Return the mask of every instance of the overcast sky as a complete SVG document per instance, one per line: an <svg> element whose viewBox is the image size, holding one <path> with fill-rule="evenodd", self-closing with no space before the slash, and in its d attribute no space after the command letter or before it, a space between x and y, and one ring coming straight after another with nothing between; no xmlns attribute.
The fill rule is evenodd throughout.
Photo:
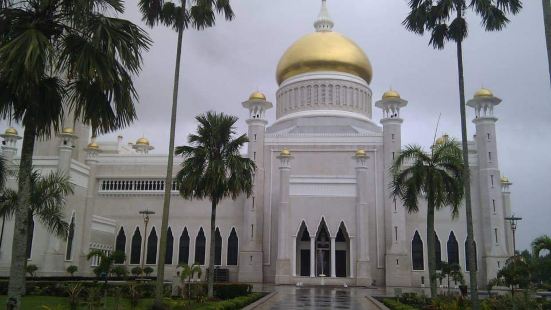
<svg viewBox="0 0 551 310"><path fill-rule="evenodd" d="M504 101L496 108L499 161L501 172L513 181L512 196L514 213L524 218L518 228L518 243L521 248L527 247L532 239L543 234L551 234L551 162L548 157L551 152L551 88L548 74L541 1L525 1L523 12L511 18L509 26L501 33L487 33L481 30L479 18L469 15L470 31L464 49L466 92L469 99L481 85L489 88ZM240 105L253 90L260 89L274 104L276 91L275 70L280 57L296 39L314 30L312 24L319 10L320 0L232 0L236 18L230 22L219 20L215 28L203 31L189 31L184 34L182 72L176 138L176 145L184 144L188 133L196 127L193 116L208 110L220 111L238 116L240 130L246 132L245 118L249 115ZM373 64L374 75L371 87L376 100L391 86L410 102L403 112L403 144L416 143L427 147L432 140L438 115L442 113L439 132L460 138L456 57L454 44L441 51L436 51L428 46L428 39L408 32L400 24L409 11L406 0L329 0L328 5L336 30L351 38L363 48ZM115 139L118 134L124 135L125 142L133 142L143 134L150 139L156 153L166 154L168 150L169 120L177 35L168 28L160 27L149 31L155 44L145 56L143 72L135 81L141 99L137 107L139 119L132 127L97 140ZM143 26L135 0L128 0L125 17ZM468 107L469 136L474 135L473 112ZM374 121L380 120L381 112L374 107ZM275 110L267 112L270 123L275 119Z"/></svg>

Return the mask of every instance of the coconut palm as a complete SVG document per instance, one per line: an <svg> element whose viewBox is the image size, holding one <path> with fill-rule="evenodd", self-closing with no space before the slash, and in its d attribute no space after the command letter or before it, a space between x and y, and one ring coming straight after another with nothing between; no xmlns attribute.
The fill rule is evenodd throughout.
<svg viewBox="0 0 551 310"><path fill-rule="evenodd" d="M541 251L543 250L547 250L551 253L551 237L547 236L548 235L543 235L533 240L532 244L531 244L534 257L539 257Z"/></svg>
<svg viewBox="0 0 551 310"><path fill-rule="evenodd" d="M551 81L551 0L542 0L543 10L544 19L545 33L547 46L548 62L549 67L550 83Z"/></svg>
<svg viewBox="0 0 551 310"><path fill-rule="evenodd" d="M198 278L200 278L202 274L202 271L200 266L196 264L191 265L191 266L187 264L181 264L177 267L182 269L180 274L180 278L183 283L187 280L188 286L188 299L192 300L191 299L191 281L196 273ZM183 296L183 291L182 294Z"/></svg>
<svg viewBox="0 0 551 310"><path fill-rule="evenodd" d="M121 251L116 251L109 253L105 253L103 250L95 249L90 251L87 255L87 261L93 258L97 258L99 262L98 266L94 268L94 272L99 278L104 272L106 276L116 272L114 265L116 261L125 261L126 257L125 253Z"/></svg>
<svg viewBox="0 0 551 310"><path fill-rule="evenodd" d="M429 279L432 298L436 296L436 267L435 236L434 227L435 211L447 206L451 208L452 217L457 217L464 192L463 188L464 172L460 145L451 138L433 146L431 153L425 153L420 146L407 146L396 159L390 169L393 179L391 186L393 196L401 199L405 207L409 213L415 213L419 211L419 199L425 199L427 204L427 239Z"/></svg>
<svg viewBox="0 0 551 310"><path fill-rule="evenodd" d="M506 14L517 14L522 8L521 0L410 0L409 5L411 10L402 24L410 31L423 35L425 31L430 32L429 44L438 49L443 49L448 41L456 43L457 54L459 85L459 96L464 168L464 186L466 206L467 232L467 240L471 262L476 259L474 245L469 168L468 157L468 147L466 121L463 64L463 42L468 36L468 24L465 18L467 9L480 16L482 25L486 31L501 31L509 21ZM475 310L479 308L476 267L471 263L470 270L471 299Z"/></svg>
<svg viewBox="0 0 551 310"><path fill-rule="evenodd" d="M236 118L222 113L208 112L206 114L197 116L196 119L199 123L196 134L190 134L188 138L189 145L176 147L176 154L185 157L181 168L176 177L181 195L186 199L209 199L211 203L211 212L210 247L208 281L208 297L213 297L215 245L214 238L215 233L216 209L221 200L227 197L234 199L243 193L250 197L252 193L254 172L256 167L253 161L240 155L240 148L249 141L245 134L234 139Z"/></svg>
<svg viewBox="0 0 551 310"><path fill-rule="evenodd" d="M57 236L61 239L65 239L67 236L69 225L65 220L64 210L67 196L73 194L73 185L69 182L69 177L59 172L53 172L44 176L35 170L31 175L31 186L28 223L30 228L34 219L38 219L49 232ZM8 219L13 218L17 211L17 205L18 193L14 190L6 188L5 193L6 200L0 204L0 216L4 216ZM26 240L23 245L26 250L28 245Z"/></svg>
<svg viewBox="0 0 551 310"><path fill-rule="evenodd" d="M169 137L169 142L168 163L166 173L165 184L172 184L174 145L178 97L183 34L184 30L190 27L200 30L214 26L216 18L215 12L222 13L226 20L231 20L234 16L233 11L230 5L230 0L189 0L190 5L186 5L186 0L176 0L172 2L163 0L139 0L139 6L144 20L149 27L154 27L160 23L166 26L170 27L178 33L176 59L174 79L172 105L171 112L171 121ZM168 221L172 186L166 186L163 201L163 210L161 228L160 251L157 270L156 304L160 304L163 293L164 271L166 250Z"/></svg>
<svg viewBox="0 0 551 310"><path fill-rule="evenodd" d="M124 10L123 0L1 0L0 5L0 81L0 117L15 120L24 126L24 130L19 171L17 208L15 212L15 226L10 273L8 299L16 302L18 307L21 295L24 290L25 243L27 232L34 143L37 138L48 137L61 128L63 116L71 112L75 118L92 127L94 134L108 132L131 123L136 117L134 106L137 96L132 79L141 69L142 60L141 52L149 47L150 41L146 33L131 22L119 18L107 16L108 12L122 14Z"/></svg>

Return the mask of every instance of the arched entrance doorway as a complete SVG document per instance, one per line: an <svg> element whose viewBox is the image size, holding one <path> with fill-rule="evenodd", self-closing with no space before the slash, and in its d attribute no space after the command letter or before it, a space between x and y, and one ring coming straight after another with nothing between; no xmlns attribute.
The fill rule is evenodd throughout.
<svg viewBox="0 0 551 310"><path fill-rule="evenodd" d="M310 235L306 226L304 222L302 222L297 235L296 240L296 261L295 263L297 267L296 274L300 276L310 276L310 270L311 272L310 263L310 244L311 240Z"/></svg>
<svg viewBox="0 0 551 310"><path fill-rule="evenodd" d="M339 229L335 238L335 277L348 277L350 274L350 241L348 233L344 224L341 222Z"/></svg>
<svg viewBox="0 0 551 310"><path fill-rule="evenodd" d="M330 276L331 260L331 244L330 235L328 230L324 219L323 218L317 230L316 237L316 244L315 248L316 250L316 254L315 258L316 260L316 276L322 276L320 277Z"/></svg>

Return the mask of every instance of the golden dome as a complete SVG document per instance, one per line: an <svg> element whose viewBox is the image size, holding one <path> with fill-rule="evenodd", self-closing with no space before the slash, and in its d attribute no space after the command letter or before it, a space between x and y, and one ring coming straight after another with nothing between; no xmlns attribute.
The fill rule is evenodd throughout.
<svg viewBox="0 0 551 310"><path fill-rule="evenodd" d="M360 77L370 84L372 77L372 67L368 58L361 48L355 43L341 34L333 31L325 31L321 32L314 32L304 36L289 47L280 60L277 69L276 77L279 84L291 77L304 73L323 71L334 71L348 73Z"/></svg>
<svg viewBox="0 0 551 310"><path fill-rule="evenodd" d="M444 137L440 137L436 139L435 144L436 145L441 145L445 143L445 141Z"/></svg>
<svg viewBox="0 0 551 310"><path fill-rule="evenodd" d="M481 97L493 97L493 92L490 90L486 88L481 88L475 93L474 97L480 98Z"/></svg>
<svg viewBox="0 0 551 310"><path fill-rule="evenodd" d="M63 128L62 131L63 134L73 134L74 132L73 128L67 127L65 128Z"/></svg>
<svg viewBox="0 0 551 310"><path fill-rule="evenodd" d="M143 138L140 138L136 141L136 145L148 145L149 147L150 143L149 140L144 137L141 137Z"/></svg>
<svg viewBox="0 0 551 310"><path fill-rule="evenodd" d="M286 156L284 157L291 156L291 152L286 148L285 148L281 151L280 156Z"/></svg>
<svg viewBox="0 0 551 310"><path fill-rule="evenodd" d="M17 136L18 134L17 130L15 128L11 127L10 127L6 129L4 134L6 135Z"/></svg>
<svg viewBox="0 0 551 310"><path fill-rule="evenodd" d="M266 100L266 96L262 93L258 91L254 91L249 97L249 100Z"/></svg>
<svg viewBox="0 0 551 310"><path fill-rule="evenodd" d="M506 184L511 182L509 180L508 177L504 176L502 176L500 181L501 181L502 184Z"/></svg>
<svg viewBox="0 0 551 310"><path fill-rule="evenodd" d="M90 142L92 143L89 143L87 147L90 149L99 149L99 145L95 142Z"/></svg>
<svg viewBox="0 0 551 310"><path fill-rule="evenodd" d="M390 89L383 94L382 99L400 99L400 95L397 91Z"/></svg>
<svg viewBox="0 0 551 310"><path fill-rule="evenodd" d="M367 156L365 150L361 149L358 149L355 154L357 158L358 157L363 157Z"/></svg>

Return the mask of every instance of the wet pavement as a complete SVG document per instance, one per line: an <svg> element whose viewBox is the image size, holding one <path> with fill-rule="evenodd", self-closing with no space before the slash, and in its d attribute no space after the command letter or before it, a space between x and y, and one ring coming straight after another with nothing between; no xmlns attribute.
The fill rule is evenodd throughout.
<svg viewBox="0 0 551 310"><path fill-rule="evenodd" d="M371 304L366 300L365 296L370 294L369 290L362 288L323 287L303 287L277 286L273 288L277 293L264 304L255 309L289 310L294 309L371 309Z"/></svg>

